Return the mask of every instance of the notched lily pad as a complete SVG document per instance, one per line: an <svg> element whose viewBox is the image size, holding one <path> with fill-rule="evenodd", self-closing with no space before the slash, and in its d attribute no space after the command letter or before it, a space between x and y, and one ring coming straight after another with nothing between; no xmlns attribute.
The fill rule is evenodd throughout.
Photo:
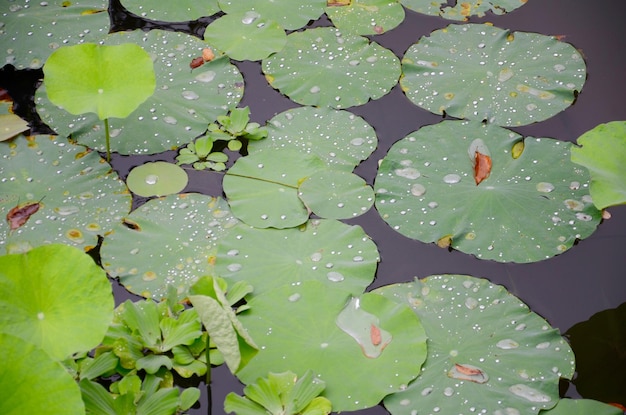
<svg viewBox="0 0 626 415"><path fill-rule="evenodd" d="M186 172L179 166L171 163L163 162L151 162L133 168L129 173L127 179L127 184L130 190L137 195L145 197L158 196L163 196L180 192L185 188L188 182L188 177Z"/></svg>
<svg viewBox="0 0 626 415"><path fill-rule="evenodd" d="M220 11L217 0L180 0L173 2L163 2L159 0L123 0L123 6L133 13L152 20L175 22L195 20L204 16L210 16Z"/></svg>
<svg viewBox="0 0 626 415"><path fill-rule="evenodd" d="M601 218L601 212L596 209L589 194L589 174L569 160L570 143L544 138L522 137L511 131L496 126L466 121L444 121L438 124L424 127L394 144L380 166L375 185L377 209L387 223L403 235L425 242L438 242L440 246L449 247L486 259L507 262L533 262L552 257L569 249L577 240L586 238L595 230ZM489 156L491 164L488 177L476 184L476 153Z"/></svg>
<svg viewBox="0 0 626 415"><path fill-rule="evenodd" d="M552 408L559 399L558 383L560 378L570 379L574 372L574 355L566 340L542 318L531 312L527 306L500 286L483 279L460 275L438 275L408 283L403 283L377 288L374 292L399 303L409 305L420 319L428 337L428 356L419 377L404 391L388 396L384 401L385 407L394 415L419 412L448 414L458 412L460 408L475 408L474 413L505 414L537 414L540 410Z"/></svg>
<svg viewBox="0 0 626 415"><path fill-rule="evenodd" d="M247 12L253 12L257 13L261 16L275 21L285 29L290 30L296 30L306 25L309 21L318 19L324 12L324 8L326 5L326 0L219 0L219 6L225 12L231 14L244 14Z"/></svg>
<svg viewBox="0 0 626 415"><path fill-rule="evenodd" d="M407 8L414 11L425 14L439 16L452 20L461 20L465 21L472 16L483 17L488 11L496 15L501 15L512 11L524 5L528 0L475 0L451 3L446 0L399 0Z"/></svg>
<svg viewBox="0 0 626 415"><path fill-rule="evenodd" d="M506 126L519 126L541 121L551 117L571 106L586 80L586 69L583 57L572 45L559 41L556 37L524 32L512 32L484 24L449 25L424 37L408 49L402 60L403 77L400 82L403 90L413 103L436 114L444 114Z"/></svg>
<svg viewBox="0 0 626 415"><path fill-rule="evenodd" d="M328 6L325 10L327 15L336 27L345 32L363 35L374 35L384 33L398 26L404 19L405 15L403 7L398 1L380 0L353 0L344 5L336 5L329 1Z"/></svg>

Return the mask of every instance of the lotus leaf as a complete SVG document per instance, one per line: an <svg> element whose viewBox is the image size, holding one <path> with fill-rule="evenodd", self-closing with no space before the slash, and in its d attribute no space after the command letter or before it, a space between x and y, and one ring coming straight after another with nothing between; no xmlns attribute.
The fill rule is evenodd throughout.
<svg viewBox="0 0 626 415"><path fill-rule="evenodd" d="M259 353L236 375L246 384L253 382L271 371L278 372L290 370L297 374L303 374L310 369L327 385L322 395L332 402L333 410L338 412L362 409L377 405L385 395L400 390L419 373L426 354L426 338L419 320L407 305L399 304L380 295L367 293L355 298L349 292L338 289L329 290L327 284L317 281L306 281L299 284L285 285L256 296L249 303L251 309L239 315L241 321L260 348Z"/></svg>
<svg viewBox="0 0 626 415"><path fill-rule="evenodd" d="M330 27L320 27L292 33L287 36L287 43L283 49L263 61L262 70L271 85L297 103L305 105L334 107L338 109L365 104L369 99L377 99L387 94L396 84L400 75L400 65L396 56L389 50L361 36L343 33L338 29Z"/></svg>
<svg viewBox="0 0 626 415"><path fill-rule="evenodd" d="M40 414L40 415L51 414L81 415L85 413L85 409L78 386L74 380L60 363L54 360L43 350L34 345L18 337L0 331L0 353L2 357L0 361L0 388L2 395L0 402L0 413L7 415Z"/></svg>
<svg viewBox="0 0 626 415"><path fill-rule="evenodd" d="M125 185L97 153L52 136L19 136L14 140L0 143L0 152L3 161L0 165L0 214L3 219L0 225L0 246L4 246L7 253L21 252L40 245L52 243L63 243L87 250L97 245L98 235L104 235L130 210L131 200Z"/></svg>
<svg viewBox="0 0 626 415"><path fill-rule="evenodd" d="M102 265L112 277L117 277L128 290L147 298L151 297L158 300L166 296L168 286L173 285L181 298L186 296L188 288L203 275L211 274L213 256L218 242L238 221L232 215L225 201L221 199L198 194L179 194L151 200L132 212L107 235L102 244L101 251Z"/></svg>
<svg viewBox="0 0 626 415"><path fill-rule="evenodd" d="M123 5L130 11L142 17L155 20L174 22L195 20L201 17L212 15L220 11L217 0L180 0L173 2L165 2L157 0L124 0Z"/></svg>
<svg viewBox="0 0 626 415"><path fill-rule="evenodd" d="M394 144L380 166L375 185L377 209L387 223L403 235L425 242L436 242L443 247L449 247L486 259L504 262L533 262L552 257L569 249L577 240L586 238L596 229L602 214L595 208L589 195L589 177L586 171L570 161L570 143L544 138L523 137L500 127L469 121L444 121L438 124L424 127ZM492 164L487 178L476 185L476 153L487 156Z"/></svg>
<svg viewBox="0 0 626 415"><path fill-rule="evenodd" d="M334 169L350 171L363 160L369 157L376 148L377 144L377 137L373 127L362 118L347 111L328 108L302 107L285 111L273 117L268 123L268 136L265 140L250 142L248 146L248 152L253 153L260 151L291 147L299 148L301 152L312 153L328 163Z"/></svg>
<svg viewBox="0 0 626 415"><path fill-rule="evenodd" d="M393 1L387 0L352 0L349 5L341 6L330 6L326 8L326 13L336 27L345 32L363 35L372 35L381 34L390 30L401 24L404 19L405 15L403 7L397 0Z"/></svg>
<svg viewBox="0 0 626 415"><path fill-rule="evenodd" d="M178 147L189 142L206 131L208 124L237 105L243 95L243 77L237 68L224 55L191 70L190 63L194 58L202 56L203 49L207 47L206 43L194 37L181 33L152 30L146 33L141 31L113 33L105 38L105 44L137 43L153 56L157 87L154 94L126 119L111 119L111 148L122 154L151 154ZM102 123L93 115L74 116L48 102L45 86L37 90L35 100L42 119L60 135L69 136L81 143L100 150L104 150L102 139L104 133Z"/></svg>
<svg viewBox="0 0 626 415"><path fill-rule="evenodd" d="M215 266L215 272L229 281L246 281L254 287L254 296L280 286L289 284L296 285L308 280L315 280L325 283L330 288L340 288L358 296L373 281L379 256L376 246L366 234L360 226L351 226L335 220L315 219L309 221L300 228L278 229L260 229L241 224L219 242Z"/></svg>
<svg viewBox="0 0 626 415"><path fill-rule="evenodd" d="M0 61L14 65L17 69L32 68L40 68L51 53L62 45L73 45L86 42L97 42L105 36L109 29L109 17L107 13L107 2L102 0L76 0L68 4L61 2L31 2L27 0L0 2L0 17L2 24L0 35L1 50L0 55Z"/></svg>
<svg viewBox="0 0 626 415"><path fill-rule="evenodd" d="M326 5L326 0L219 0L219 4L222 10L227 13L238 14L243 14L249 11L258 13L261 16L275 21L285 29L290 30L298 29L306 25L309 21L318 19L324 12L324 8Z"/></svg>
<svg viewBox="0 0 626 415"><path fill-rule="evenodd" d="M408 283L402 283L378 288L374 292L399 303L410 305L424 326L428 340L428 356L420 376L405 390L385 398L384 405L394 415L415 413L415 410L443 414L457 413L462 408L467 408L468 412L496 414L537 414L539 410L552 408L559 399L558 383L561 377L570 379L574 372L574 355L567 342L542 318L529 310L527 306L500 286L483 279L460 275L438 275Z"/></svg>
<svg viewBox="0 0 626 415"><path fill-rule="evenodd" d="M585 60L572 45L559 41L556 37L524 32L513 32L484 24L449 25L422 38L408 49L402 60L403 76L400 83L407 96L414 104L436 114L444 114L506 126L519 126L541 121L551 117L572 105L586 78Z"/></svg>
<svg viewBox="0 0 626 415"><path fill-rule="evenodd" d="M248 60L253 61L263 59L280 50L284 47L286 40L286 35L283 28L279 24L252 10L225 15L210 24L204 32L204 39L211 44L222 50L231 58L237 60Z"/></svg>
<svg viewBox="0 0 626 415"><path fill-rule="evenodd" d="M527 0L476 0L450 3L446 0L399 0L407 8L414 11L425 14L439 16L447 19L456 20L466 20L472 16L484 17L487 11L497 15L501 15L512 11L524 5Z"/></svg>
<svg viewBox="0 0 626 415"><path fill-rule="evenodd" d="M165 162L150 162L134 168L129 172L127 179L127 185L132 192L143 197L158 196L163 196L177 193L183 190L188 182L188 177L185 171L180 167L174 164Z"/></svg>
<svg viewBox="0 0 626 415"><path fill-rule="evenodd" d="M0 256L0 320L0 332L12 334L36 345L47 352L50 357L60 361L75 353L87 351L98 345L103 338L112 318L114 303L110 284L103 270L95 264L91 257L80 250L66 245L54 244L36 248L24 254Z"/></svg>
<svg viewBox="0 0 626 415"><path fill-rule="evenodd" d="M591 177L590 194L596 207L601 209L614 205L626 203L626 121L614 121L605 124L601 124L580 136L577 141L580 147L572 146L571 151L571 157L572 161L585 167L590 171Z"/></svg>

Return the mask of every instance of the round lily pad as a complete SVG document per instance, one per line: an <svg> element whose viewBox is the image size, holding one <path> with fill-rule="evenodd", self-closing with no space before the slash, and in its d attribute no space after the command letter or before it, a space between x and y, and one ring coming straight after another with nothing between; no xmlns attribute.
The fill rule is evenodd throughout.
<svg viewBox="0 0 626 415"><path fill-rule="evenodd" d="M381 34L390 30L398 26L404 19L405 13L403 8L399 1L379 0L352 0L345 5L340 1L328 1L328 6L325 10L327 15L336 27L345 32L363 35L372 35Z"/></svg>
<svg viewBox="0 0 626 415"><path fill-rule="evenodd" d="M215 265L215 273L231 281L245 281L253 286L255 296L282 285L291 284L297 285L304 281L315 280L323 282L333 289L338 288L358 295L373 281L379 259L378 251L374 243L359 226L351 226L335 220L315 219L308 222L300 228L278 229L260 229L241 224L228 235L220 240Z"/></svg>
<svg viewBox="0 0 626 415"><path fill-rule="evenodd" d="M309 21L318 19L324 12L327 0L219 0L219 5L224 12L231 14L244 14L247 12L256 12L261 16L275 21L285 29L290 30L296 30L306 25Z"/></svg>
<svg viewBox="0 0 626 415"><path fill-rule="evenodd" d="M540 410L552 408L559 399L559 378L570 379L574 373L574 354L565 339L542 318L529 310L527 306L500 286L483 279L460 275L438 275L408 283L396 284L379 288L373 292L403 304L409 304L420 319L428 337L428 356L420 376L403 391L385 398L384 405L394 415L420 412L450 414L459 412L460 408L467 408L468 413L509 414L537 414Z"/></svg>
<svg viewBox="0 0 626 415"><path fill-rule="evenodd" d="M414 11L425 14L439 16L452 20L466 20L472 16L483 17L488 12L492 13L496 15L501 15L512 11L524 5L527 0L490 0L467 2L457 2L451 3L446 0L399 0L407 8Z"/></svg>
<svg viewBox="0 0 626 415"><path fill-rule="evenodd" d="M191 141L206 131L207 125L236 106L242 97L244 84L242 75L226 56L220 56L192 70L189 65L193 59L200 57L207 44L199 39L185 34L158 30L146 32L139 31L113 33L105 38L105 44L137 43L153 57L156 77L156 91L128 117L123 119L110 119L111 149L122 154L151 154L176 148ZM35 99L41 119L62 136L71 136L80 143L101 151L105 150L104 125L95 115L89 114L74 116L52 104L48 99L45 87L40 87L36 93Z"/></svg>
<svg viewBox="0 0 626 415"><path fill-rule="evenodd" d="M377 144L377 137L373 127L361 117L344 110L339 110L323 107L319 108L306 106L287 110L273 117L267 124L268 138L261 140L249 142L248 149L250 153L281 148L297 148L302 152L315 154L335 169L351 171L363 160L369 157L376 148Z"/></svg>
<svg viewBox="0 0 626 415"><path fill-rule="evenodd" d="M292 371L300 375L309 370L326 383L326 388L322 394L332 402L333 411L341 412L362 409L377 405L383 397L390 393L399 391L418 375L426 353L426 337L418 319L408 306L399 304L380 295L367 293L355 298L345 291L338 289L328 289L327 285L317 281L306 281L301 284L286 285L254 297L249 303L250 309L239 315L240 320L260 348L259 352L237 375L246 385L271 372Z"/></svg>
<svg viewBox="0 0 626 415"><path fill-rule="evenodd" d="M117 277L129 291L147 298L162 299L167 293L168 286L173 285L181 297L185 296L189 287L203 275L211 275L213 259L218 241L238 222L232 215L224 199L197 194L179 194L151 200L132 212L107 235L102 244L101 251L102 265L111 277Z"/></svg>
<svg viewBox="0 0 626 415"><path fill-rule="evenodd" d="M110 283L104 271L96 265L91 257L80 250L66 245L54 244L36 248L24 254L0 256L0 332L12 334L36 345L46 351L51 358L60 361L75 353L88 351L96 346L102 341L113 316L114 301Z"/></svg>
<svg viewBox="0 0 626 415"><path fill-rule="evenodd" d="M204 16L210 16L220 11L217 0L180 0L173 2L165 2L158 0L124 0L123 5L131 12L143 17L154 20L174 22L195 20Z"/></svg>
<svg viewBox="0 0 626 415"><path fill-rule="evenodd" d="M87 250L97 245L98 236L106 233L131 209L131 197L126 187L109 165L96 153L53 136L19 136L13 140L0 143L0 217L0 245L9 253L23 252L33 247L53 243L63 243Z"/></svg>
<svg viewBox="0 0 626 415"><path fill-rule="evenodd" d="M303 105L322 106L337 108L345 108L364 104L371 99L377 99L387 94L398 81L400 74L400 65L396 56L389 50L361 36L343 33L338 29L330 27L321 27L292 33L287 36L287 43L283 49L263 61L262 70L271 85L294 101Z"/></svg>
<svg viewBox="0 0 626 415"><path fill-rule="evenodd" d="M253 10L224 15L209 25L204 32L204 38L209 44L214 45L225 52L231 58L237 60L261 60L282 49L286 42L286 35L283 28L276 22Z"/></svg>
<svg viewBox="0 0 626 415"><path fill-rule="evenodd" d="M109 17L107 11L107 1L99 0L77 0L70 2L57 2L49 1L33 2L26 0L0 2L0 43L6 46L0 50L0 61L14 65L17 69L32 68L40 68L51 53L61 46L100 41L109 31Z"/></svg>
<svg viewBox="0 0 626 415"><path fill-rule="evenodd" d="M589 195L589 173L570 161L570 143L544 138L522 137L511 131L496 126L467 121L444 121L438 124L424 127L394 144L380 166L375 185L377 209L383 218L392 228L408 237L425 242L436 242L443 247L451 247L479 258L505 262L533 262L552 257L569 249L577 240L586 238L595 230L601 218L601 212L595 208ZM476 161L485 159L488 155L491 165L486 178L476 185Z"/></svg>
<svg viewBox="0 0 626 415"><path fill-rule="evenodd" d="M145 197L158 196L163 196L180 192L185 188L188 182L188 177L186 172L179 166L171 163L163 162L151 162L133 168L129 173L127 179L127 184L130 190L137 195Z"/></svg>
<svg viewBox="0 0 626 415"><path fill-rule="evenodd" d="M569 107L583 87L586 77L586 69L583 57L572 45L559 41L556 37L524 32L513 32L484 24L449 25L422 38L408 49L403 58L401 86L409 99L416 105L437 114L444 114L506 126L520 126L547 119Z"/></svg>

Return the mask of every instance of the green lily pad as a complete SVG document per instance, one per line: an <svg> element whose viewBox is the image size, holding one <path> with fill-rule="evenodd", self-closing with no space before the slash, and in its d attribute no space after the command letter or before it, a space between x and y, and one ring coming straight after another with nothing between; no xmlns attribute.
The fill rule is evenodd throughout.
<svg viewBox="0 0 626 415"><path fill-rule="evenodd" d="M0 361L0 387L2 391L2 398L0 402L0 413L7 415L38 414L54 414L83 415L85 410L79 387L71 376L59 362L55 361L43 350L32 344L12 335L0 332L0 353L3 357Z"/></svg>
<svg viewBox="0 0 626 415"><path fill-rule="evenodd" d="M451 5L447 0L399 0L407 8L414 11L425 14L439 16L452 20L466 20L472 16L483 17L488 12L492 13L496 15L501 15L512 11L524 5L527 0L476 0L461 2L456 2Z"/></svg>
<svg viewBox="0 0 626 415"><path fill-rule="evenodd" d="M232 215L225 201L221 199L198 194L179 194L151 200L132 212L105 237L101 249L102 265L111 276L118 278L129 291L147 298L159 300L167 295L168 286L173 285L181 298L186 296L188 288L202 276L211 274L213 258L218 241L238 222Z"/></svg>
<svg viewBox="0 0 626 415"><path fill-rule="evenodd" d="M340 288L358 296L373 281L379 256L376 246L359 225L351 226L335 220L315 219L308 222L300 228L278 229L260 229L241 224L228 235L220 240L216 257L215 272L229 281L246 281L254 287L255 296L277 287L288 284L297 285L304 281L315 280L322 282L333 288Z"/></svg>
<svg viewBox="0 0 626 415"><path fill-rule="evenodd" d="M352 0L349 5L341 6L330 6L325 9L326 13L335 26L339 29L346 32L363 35L372 35L381 34L390 30L398 26L404 19L405 13L403 8L399 1L379 0Z"/></svg>
<svg viewBox="0 0 626 415"><path fill-rule="evenodd" d="M587 172L570 161L570 143L544 138L523 137L500 127L467 121L444 121L438 124L424 127L394 144L380 166L375 185L377 209L383 218L392 228L406 236L424 242L435 242L444 247L451 247L479 258L505 262L533 262L552 257L569 249L577 240L586 238L595 230L601 218L601 212L596 209L589 195L589 177ZM477 185L474 176L475 151L490 156L492 163L490 175Z"/></svg>
<svg viewBox="0 0 626 415"><path fill-rule="evenodd" d="M316 155L334 169L351 171L363 160L367 159L376 148L377 144L377 137L373 127L362 118L347 111L328 108L302 107L288 110L278 114L268 121L268 137L263 140L249 142L248 149L251 154L260 151L296 147L302 152L312 153Z"/></svg>
<svg viewBox="0 0 626 415"><path fill-rule="evenodd" d="M577 141L581 147L572 146L571 151L571 157L572 161L585 167L590 171L591 177L590 193L594 204L600 209L615 205L626 203L626 121L614 121L605 124L601 124L580 136Z"/></svg>
<svg viewBox="0 0 626 415"><path fill-rule="evenodd" d="M258 13L261 16L275 21L285 29L290 30L296 30L306 25L309 21L318 19L324 12L324 8L326 5L326 0L219 0L219 5L224 12L231 14L243 14L249 11Z"/></svg>
<svg viewBox="0 0 626 415"><path fill-rule="evenodd" d="M225 15L208 25L204 33L204 40L222 50L231 58L237 60L247 60L254 61L263 59L282 49L286 42L286 35L283 28L276 22L255 11L249 10L248 11Z"/></svg>
<svg viewBox="0 0 626 415"><path fill-rule="evenodd" d="M157 84L155 93L127 118L110 120L111 148L122 154L151 154L176 148L189 142L206 131L207 125L236 106L242 97L244 84L242 75L226 56L220 56L193 70L189 66L193 59L201 56L207 44L199 39L185 34L158 30L147 32L139 31L114 33L105 38L105 44L135 43L141 45L153 58ZM62 136L71 136L80 143L101 151L105 150L103 123L91 114L74 116L50 103L47 98L45 86L36 91L35 101L42 120Z"/></svg>
<svg viewBox="0 0 626 415"><path fill-rule="evenodd" d="M624 412L620 409L611 405L589 399L561 399L554 408L546 411L541 411L541 415L586 415L590 414L599 415L623 415Z"/></svg>
<svg viewBox="0 0 626 415"><path fill-rule="evenodd" d="M405 390L385 398L384 405L394 415L419 412L449 414L458 412L460 408L475 408L469 412L496 414L537 414L539 410L552 408L559 399L559 378L570 379L574 373L574 355L567 342L542 318L529 310L527 306L500 286L483 279L460 275L438 275L408 283L396 284L379 288L373 292L399 303L410 305L424 326L428 340L428 356L420 376Z"/></svg>
<svg viewBox="0 0 626 415"><path fill-rule="evenodd" d="M40 68L51 53L61 46L100 41L109 31L109 17L107 11L108 2L101 0L75 0L70 3L46 1L38 2L31 2L26 0L0 2L0 21L2 28L0 32L0 44L6 45L0 51L0 61L14 65L17 69L32 68Z"/></svg>
<svg viewBox="0 0 626 415"><path fill-rule="evenodd" d="M254 297L249 303L250 309L239 316L241 321L260 348L259 352L237 375L246 385L271 372L292 371L297 374L303 374L309 369L328 385L322 395L332 402L333 410L338 412L356 410L375 406L387 394L401 390L418 375L426 353L426 337L418 319L408 306L398 304L379 295L367 293L356 298L341 289L329 290L327 285L317 281L306 281L301 284L285 285Z"/></svg>
<svg viewBox="0 0 626 415"><path fill-rule="evenodd" d="M547 119L569 107L583 87L586 77L585 62L580 53L570 44L559 41L556 37L524 32L513 32L484 24L449 25L422 38L408 49L402 61L403 76L400 83L407 96L414 104L436 114L444 114L506 126L520 126Z"/></svg>
<svg viewBox="0 0 626 415"><path fill-rule="evenodd" d="M220 11L217 0L180 0L173 2L163 2L159 0L124 0L123 5L131 12L148 19L154 20L174 22L195 20L204 16L210 16Z"/></svg>
<svg viewBox="0 0 626 415"><path fill-rule="evenodd" d="M0 256L0 332L12 334L36 345L46 351L51 358L60 361L75 353L89 351L101 342L112 319L114 303L110 284L103 270L95 264L92 258L80 250L66 245L54 244L36 248L24 254Z"/></svg>
<svg viewBox="0 0 626 415"><path fill-rule="evenodd" d="M129 173L127 179L127 184L130 190L137 195L145 197L158 196L163 196L180 192L185 188L188 182L188 177L186 172L180 167L174 164L165 162L151 162L133 168Z"/></svg>
<svg viewBox="0 0 626 415"><path fill-rule="evenodd" d="M131 208L131 197L126 187L109 165L95 152L91 152L82 146L74 145L61 138L50 136L18 137L14 140L0 143L0 156L4 160L0 165L0 230L0 244L9 253L23 252L33 247L53 243L63 243L87 250L97 245L98 235L105 235ZM19 216L27 220L20 225ZM10 216L16 220L8 220Z"/></svg>
<svg viewBox="0 0 626 415"><path fill-rule="evenodd" d="M389 50L361 36L343 33L336 28L328 27L321 27L292 33L287 36L287 43L283 49L263 61L262 69L268 81L273 87L299 104L343 108L365 104L371 99L375 100L387 94L396 84L400 75L400 65L396 56Z"/></svg>

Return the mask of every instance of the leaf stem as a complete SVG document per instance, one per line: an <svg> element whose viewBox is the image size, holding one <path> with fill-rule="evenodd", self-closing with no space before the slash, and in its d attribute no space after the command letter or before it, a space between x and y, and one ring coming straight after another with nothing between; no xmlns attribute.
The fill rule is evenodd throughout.
<svg viewBox="0 0 626 415"><path fill-rule="evenodd" d="M212 411L212 403L211 380L211 371L210 348L210 336L207 331L206 350L205 349L206 357L206 362L207 368L205 380L207 390L208 410L208 415L211 415Z"/></svg>
<svg viewBox="0 0 626 415"><path fill-rule="evenodd" d="M106 144L107 158L107 162L111 162L110 144L110 140L109 123L108 118L104 118L105 128L105 136Z"/></svg>

